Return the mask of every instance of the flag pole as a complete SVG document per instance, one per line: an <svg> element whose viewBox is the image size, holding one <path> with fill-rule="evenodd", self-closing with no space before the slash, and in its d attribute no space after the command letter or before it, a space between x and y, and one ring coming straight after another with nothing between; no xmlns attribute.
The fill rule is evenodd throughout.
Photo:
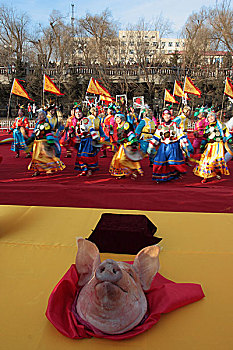
<svg viewBox="0 0 233 350"><path fill-rule="evenodd" d="M43 85L42 98L42 108L44 108L44 96L45 98L44 93L45 77L45 73L43 76Z"/></svg>
<svg viewBox="0 0 233 350"><path fill-rule="evenodd" d="M7 130L8 132L10 128L9 127L9 119L10 107L12 94L12 90L14 85L15 77L12 84L9 100L8 103L7 118Z"/></svg>
<svg viewBox="0 0 233 350"><path fill-rule="evenodd" d="M224 104L224 100L225 94L223 94L222 102L221 111L220 117L220 121L222 121L223 108Z"/></svg>

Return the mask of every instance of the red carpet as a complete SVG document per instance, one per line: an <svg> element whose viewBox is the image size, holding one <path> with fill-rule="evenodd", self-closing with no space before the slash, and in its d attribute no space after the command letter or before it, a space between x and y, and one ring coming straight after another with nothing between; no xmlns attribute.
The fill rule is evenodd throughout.
<svg viewBox="0 0 233 350"><path fill-rule="evenodd" d="M0 164L0 204L19 205L56 206L69 207L105 208L160 211L208 212L233 213L233 162L228 163L231 174L218 181L214 179L204 184L200 183L201 178L194 175L190 166L186 175L182 179L166 183L158 184L152 180L152 169L148 165L148 159L144 159L141 164L145 173L143 177L135 180L127 179L117 180L111 177L108 172L109 165L112 157L112 153L108 152L108 158L99 160L99 171L89 178L77 178L77 174L74 170L75 154L69 159L64 158L63 152L61 158L66 165L66 169L60 173L50 176L43 176L32 178L30 172L26 169L31 159L24 159L22 151L20 159L15 159L15 153L10 150L10 144L0 144L0 154L3 158ZM0 140L9 137L9 135L0 133Z"/></svg>

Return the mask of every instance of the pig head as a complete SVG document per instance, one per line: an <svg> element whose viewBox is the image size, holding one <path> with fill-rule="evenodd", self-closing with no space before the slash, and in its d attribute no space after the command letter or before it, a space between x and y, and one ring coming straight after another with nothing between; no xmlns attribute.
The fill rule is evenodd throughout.
<svg viewBox="0 0 233 350"><path fill-rule="evenodd" d="M82 323L93 327L98 330L107 334L118 334L126 332L132 329L140 323L144 317L147 311L147 300L145 296L144 291L148 290L155 275L159 269L159 246L149 246L141 250L135 258L133 265L122 262L117 262L111 259L107 259L101 263L99 251L95 244L82 238L77 238L78 250L76 260L76 266L79 277L78 285L82 287L77 299L76 311Z"/></svg>

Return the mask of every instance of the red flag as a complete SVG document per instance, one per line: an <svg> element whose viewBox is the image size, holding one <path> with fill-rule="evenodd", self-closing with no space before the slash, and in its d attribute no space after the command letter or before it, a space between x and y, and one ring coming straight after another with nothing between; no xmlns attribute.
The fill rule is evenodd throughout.
<svg viewBox="0 0 233 350"><path fill-rule="evenodd" d="M24 97L30 100L35 101L31 99L26 91L19 82L19 80L15 78L14 79L12 86L11 93L12 94L14 94L18 96Z"/></svg>
<svg viewBox="0 0 233 350"><path fill-rule="evenodd" d="M58 96L61 95L65 95L61 93L61 92L56 86L50 78L51 77L48 77L45 73L44 76L44 89L43 87L44 91L45 91L49 92Z"/></svg>
<svg viewBox="0 0 233 350"><path fill-rule="evenodd" d="M166 89L165 90L164 100L171 103L178 103L175 99L173 95Z"/></svg>

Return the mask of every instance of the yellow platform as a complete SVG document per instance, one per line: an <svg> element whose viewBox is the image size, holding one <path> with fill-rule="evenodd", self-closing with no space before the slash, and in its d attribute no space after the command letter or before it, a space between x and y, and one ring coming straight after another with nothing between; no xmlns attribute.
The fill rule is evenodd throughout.
<svg viewBox="0 0 233 350"><path fill-rule="evenodd" d="M72 349L87 350L105 350L117 349L121 350L150 349L168 350L172 349L187 350L233 350L233 253L233 214L170 213L166 212L151 212L90 209L36 207L0 206L0 278L1 284L0 311L0 349L5 350L68 350ZM163 249L160 256L161 266L160 272L163 276L176 282L192 282L201 284L207 298L162 316L160 321L150 330L132 339L118 342L95 338L79 340L72 340L60 334L49 322L45 316L48 298L53 288L74 261L76 252L76 236L88 237L103 212L145 214L158 228L158 236L164 237L161 243ZM132 256L108 254L102 254L102 258L110 257L120 260L131 260Z"/></svg>

